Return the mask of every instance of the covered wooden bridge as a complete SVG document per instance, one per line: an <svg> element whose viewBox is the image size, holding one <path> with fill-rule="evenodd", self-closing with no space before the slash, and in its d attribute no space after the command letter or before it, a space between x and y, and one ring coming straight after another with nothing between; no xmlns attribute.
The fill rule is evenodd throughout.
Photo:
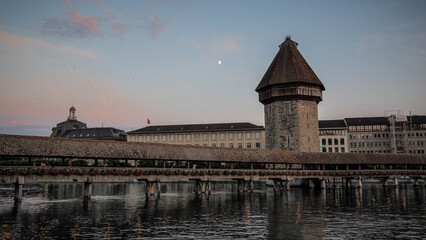
<svg viewBox="0 0 426 240"><path fill-rule="evenodd" d="M361 179L365 177L381 177L386 179L390 177L404 175L419 179L426 177L426 158L422 156L402 154L324 153L294 152L275 150L253 149L220 148L174 145L77 139L8 135L0 135L0 161L4 161L0 167L0 175L3 182L14 182L22 186L25 177L25 182L35 182L43 180L72 180L86 183L117 180L127 181L132 180L146 181L149 193L155 193L159 182L195 180L201 191L206 191L210 182L220 180L234 180L249 188L252 181L263 179L270 179L280 184L284 182L288 184L291 179L298 178L321 180L321 186L327 183L327 179L338 177L347 179ZM25 159L25 166L8 166L3 163L12 159ZM56 166L47 168L38 164L43 161L48 161L53 159L60 163ZM108 160L118 160L122 163L121 167L108 165ZM72 166L76 159L87 162L86 166Z"/></svg>

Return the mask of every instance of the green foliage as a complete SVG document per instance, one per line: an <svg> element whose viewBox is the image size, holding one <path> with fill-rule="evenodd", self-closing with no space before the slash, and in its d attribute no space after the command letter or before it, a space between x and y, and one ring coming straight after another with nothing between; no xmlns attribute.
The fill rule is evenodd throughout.
<svg viewBox="0 0 426 240"><path fill-rule="evenodd" d="M6 157L1 157L0 160L0 165L5 166L19 166L28 165L28 160L24 158Z"/></svg>
<svg viewBox="0 0 426 240"><path fill-rule="evenodd" d="M112 159L114 160L107 160L107 166L120 166L120 161L118 160Z"/></svg>
<svg viewBox="0 0 426 240"><path fill-rule="evenodd" d="M77 159L72 161L72 166L88 166L88 162L86 160L82 159Z"/></svg>
<svg viewBox="0 0 426 240"><path fill-rule="evenodd" d="M138 162L138 166L141 167L152 167L153 165L153 161L151 160L139 160Z"/></svg>

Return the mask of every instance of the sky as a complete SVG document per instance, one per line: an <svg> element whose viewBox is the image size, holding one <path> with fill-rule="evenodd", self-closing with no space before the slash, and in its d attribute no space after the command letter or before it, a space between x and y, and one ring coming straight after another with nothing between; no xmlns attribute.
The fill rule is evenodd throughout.
<svg viewBox="0 0 426 240"><path fill-rule="evenodd" d="M53 126L67 119L69 107L75 106L77 118L91 127L114 127L127 131L145 127L149 118L152 125L235 122L249 122L264 126L263 107L255 90L287 34L298 43L299 50L326 88L318 108L320 120L354 117L384 116L387 110L400 110L403 114L426 115L426 0L394 1L390 0L378 1L266 1L232 0L197 1L186 0L176 1L163 0L151 1L62 0L58 1L0 0L0 134L11 134L49 136Z"/></svg>

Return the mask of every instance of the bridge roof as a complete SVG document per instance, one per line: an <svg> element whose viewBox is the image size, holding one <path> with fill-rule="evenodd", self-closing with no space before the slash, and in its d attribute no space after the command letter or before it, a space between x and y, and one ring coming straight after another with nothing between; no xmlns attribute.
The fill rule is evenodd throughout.
<svg viewBox="0 0 426 240"><path fill-rule="evenodd" d="M147 160L151 159L162 160L219 161L224 162L248 162L271 163L291 163L314 164L426 164L426 158L422 156L399 154L373 154L351 153L320 153L294 152L278 150L252 149L219 148L176 145L155 144L131 142L124 142L101 140L79 139L44 137L9 135L0 135L0 156L4 156L63 157L78 158L101 159L128 159Z"/></svg>

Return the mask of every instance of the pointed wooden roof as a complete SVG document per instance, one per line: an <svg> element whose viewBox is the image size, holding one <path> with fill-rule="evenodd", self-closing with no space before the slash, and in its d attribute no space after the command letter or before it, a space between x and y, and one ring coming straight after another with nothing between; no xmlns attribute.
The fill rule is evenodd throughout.
<svg viewBox="0 0 426 240"><path fill-rule="evenodd" d="M302 83L317 85L321 87L321 90L325 90L324 86L298 50L297 47L298 44L290 39L289 35L284 42L280 45L280 49L276 55L262 79L256 89L258 91L266 87L273 85L287 84Z"/></svg>

